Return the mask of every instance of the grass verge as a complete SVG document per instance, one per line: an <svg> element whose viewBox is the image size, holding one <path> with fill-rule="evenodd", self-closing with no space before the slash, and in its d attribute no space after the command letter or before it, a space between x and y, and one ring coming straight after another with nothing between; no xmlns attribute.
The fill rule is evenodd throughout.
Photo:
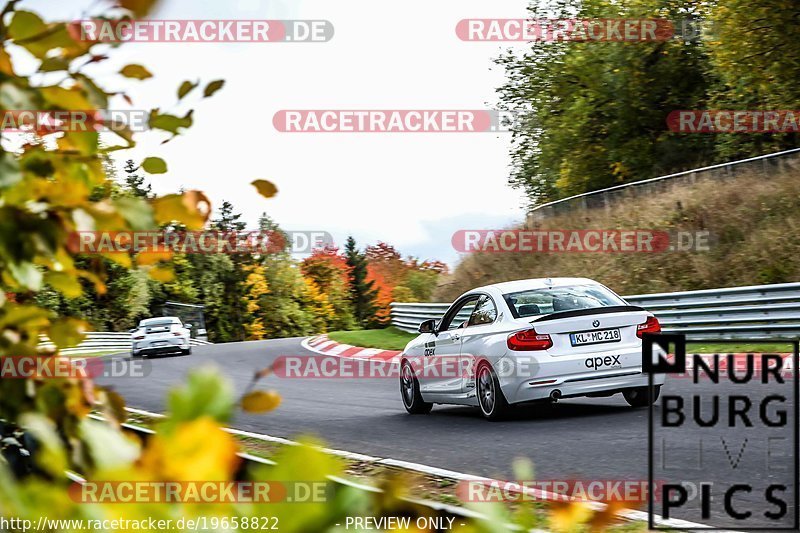
<svg viewBox="0 0 800 533"><path fill-rule="evenodd" d="M349 331L336 331L327 334L329 338L337 342L365 348L377 348L389 350L403 350L408 342L417 335L405 332L395 327L389 327L382 329L361 330Z"/></svg>

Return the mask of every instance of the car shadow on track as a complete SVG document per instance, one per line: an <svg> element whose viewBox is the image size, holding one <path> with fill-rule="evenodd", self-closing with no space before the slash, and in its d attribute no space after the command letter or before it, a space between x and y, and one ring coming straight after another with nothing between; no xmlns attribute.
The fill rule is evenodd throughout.
<svg viewBox="0 0 800 533"><path fill-rule="evenodd" d="M503 419L504 422L531 422L600 416L617 415L641 412L646 415L647 409L635 409L625 405L611 405L600 403L559 402L554 404L550 403L536 403L524 404L513 407ZM481 413L477 407L460 407L436 405L429 416L468 418L482 418Z"/></svg>

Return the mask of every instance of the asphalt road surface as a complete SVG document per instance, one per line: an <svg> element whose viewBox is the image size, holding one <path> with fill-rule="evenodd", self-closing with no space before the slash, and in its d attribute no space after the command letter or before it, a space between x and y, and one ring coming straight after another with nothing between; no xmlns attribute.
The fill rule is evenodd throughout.
<svg viewBox="0 0 800 533"><path fill-rule="evenodd" d="M551 406L539 404L518 408L507 421L485 422L475 408L436 405L430 415L409 416L402 406L397 379L290 379L271 376L263 384L280 392L284 402L276 411L263 415L239 414L231 425L240 429L293 439L303 435L319 436L332 448L413 462L497 479L512 479L511 464L515 457L530 457L538 479L648 480L648 409L632 409L622 397L569 399ZM740 479L754 486L751 495L738 494L732 501L752 511L764 524L763 512L779 509L765 500L764 489L770 483L789 482L788 490L775 494L788 502L787 519L779 524L786 528L795 512L793 430L796 425L791 385L780 390L788 394L788 422L784 428L765 428L758 416L759 399L770 390L770 386L753 383L733 389L730 383L692 385L690 379L668 378L663 393L685 395L689 406L692 394L738 393L753 397L751 416L755 427L727 428L727 402L721 404L720 419L723 427L707 430L689 421L681 428L655 428L655 478L664 481L712 482L711 519L702 520L697 511L700 498L692 498L683 510L676 511L672 517L742 528L742 523L727 520L723 511L724 493L713 490ZM270 365L277 355L318 356L302 348L298 338L193 347L193 355L147 359L150 372L147 377L106 378L99 381L121 392L131 407L164 413L167 390L183 382L189 370L212 364L241 391L250 381L254 370ZM661 399L655 407L656 419L661 419ZM777 405L768 406L767 415L774 416Z"/></svg>

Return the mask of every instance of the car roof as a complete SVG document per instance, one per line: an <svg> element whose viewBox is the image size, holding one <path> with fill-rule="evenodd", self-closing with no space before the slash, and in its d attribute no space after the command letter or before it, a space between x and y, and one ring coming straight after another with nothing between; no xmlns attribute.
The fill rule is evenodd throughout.
<svg viewBox="0 0 800 533"><path fill-rule="evenodd" d="M582 285L601 285L597 282L588 278L553 277L555 278L538 278L518 280L498 283L476 288L469 291L466 294L474 292L491 292L497 294L506 294L510 293L543 288Z"/></svg>
<svg viewBox="0 0 800 533"><path fill-rule="evenodd" d="M145 324L154 323L178 322L180 322L180 317L168 316L166 317L158 317L146 319L142 319L141 323Z"/></svg>

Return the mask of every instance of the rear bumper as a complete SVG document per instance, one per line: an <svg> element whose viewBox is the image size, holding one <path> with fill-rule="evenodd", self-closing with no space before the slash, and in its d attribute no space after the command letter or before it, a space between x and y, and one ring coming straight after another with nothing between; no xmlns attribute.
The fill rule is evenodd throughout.
<svg viewBox="0 0 800 533"><path fill-rule="evenodd" d="M608 353L584 354L574 357L555 357L544 355L536 358L536 362L532 367L534 371L527 375L517 375L500 377L500 386L508 402L515 403L549 398L554 391L559 390L561 398L594 395L602 396L615 393L624 389L649 386L648 375L642 372L641 359L641 349L613 353L619 358L621 365L599 370L585 367L585 359L596 357L605 357ZM653 379L654 385L664 385L665 374L656 374Z"/></svg>
<svg viewBox="0 0 800 533"><path fill-rule="evenodd" d="M170 353L186 352L190 349L190 345L188 339L175 338L167 341L167 344L158 345L153 342L143 341L135 342L132 346L132 353L136 355L152 355Z"/></svg>

